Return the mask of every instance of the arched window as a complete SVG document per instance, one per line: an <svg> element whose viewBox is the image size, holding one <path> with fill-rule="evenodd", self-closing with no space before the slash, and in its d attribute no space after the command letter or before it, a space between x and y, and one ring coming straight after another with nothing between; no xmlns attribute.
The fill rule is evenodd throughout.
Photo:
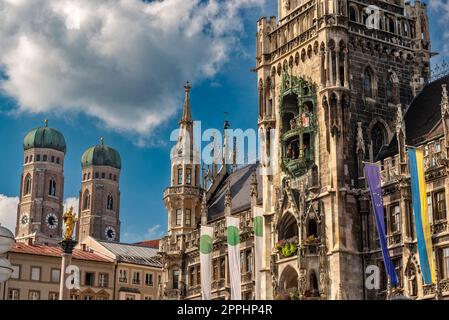
<svg viewBox="0 0 449 320"><path fill-rule="evenodd" d="M358 22L358 18L357 16L358 14L355 7L354 6L350 6L349 8L349 12L350 20L356 22Z"/></svg>
<svg viewBox="0 0 449 320"><path fill-rule="evenodd" d="M31 176L29 174L25 177L24 188L24 194L27 195L31 194L31 185L32 179L31 181Z"/></svg>
<svg viewBox="0 0 449 320"><path fill-rule="evenodd" d="M373 127L371 131L371 140L373 153L373 157L375 158L381 150L382 146L386 144L386 136L385 131L383 127L380 123L376 123Z"/></svg>
<svg viewBox="0 0 449 320"><path fill-rule="evenodd" d="M54 179L50 179L49 184L49 195L54 196L56 196L56 181Z"/></svg>
<svg viewBox="0 0 449 320"><path fill-rule="evenodd" d="M391 101L393 97L393 83L391 74L388 74L386 81L386 94L387 102L391 102Z"/></svg>
<svg viewBox="0 0 449 320"><path fill-rule="evenodd" d="M88 190L87 189L84 193L83 198L83 204L82 208L83 210L87 210L90 209L90 198L91 200L90 194Z"/></svg>
<svg viewBox="0 0 449 320"><path fill-rule="evenodd" d="M317 276L314 270L312 270L310 274L310 290L311 296L315 297L319 296L319 292L318 281Z"/></svg>
<svg viewBox="0 0 449 320"><path fill-rule="evenodd" d="M113 210L113 197L110 193L107 198L107 209L109 210Z"/></svg>
<svg viewBox="0 0 449 320"><path fill-rule="evenodd" d="M367 68L364 73L364 93L365 97L369 97L372 98L373 96L373 77L372 73L369 68Z"/></svg>
<svg viewBox="0 0 449 320"><path fill-rule="evenodd" d="M389 25L388 30L389 32L394 33L395 31L395 23L393 19L394 18L389 17L391 18L388 18L388 27Z"/></svg>
<svg viewBox="0 0 449 320"><path fill-rule="evenodd" d="M296 219L290 212L284 214L279 223L279 229L278 227L279 232L278 237L279 240L288 240L298 236L298 227Z"/></svg>

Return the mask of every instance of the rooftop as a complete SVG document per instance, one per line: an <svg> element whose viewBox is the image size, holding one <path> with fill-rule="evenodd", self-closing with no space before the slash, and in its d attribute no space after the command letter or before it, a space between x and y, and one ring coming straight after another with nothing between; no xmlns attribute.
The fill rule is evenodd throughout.
<svg viewBox="0 0 449 320"><path fill-rule="evenodd" d="M15 243L10 251L10 252L14 253L36 255L40 256L57 257L61 257L62 249L58 247L47 246L35 244L19 243ZM88 251L84 251L79 249L74 249L72 254L73 259L89 261L104 262L113 262L113 260L108 258Z"/></svg>
<svg viewBox="0 0 449 320"><path fill-rule="evenodd" d="M97 242L115 255L118 262L121 262L134 264L151 266L155 267L162 268L162 264L159 259L158 252L158 248L153 248L151 247L133 244L117 243L105 241L101 241L97 240Z"/></svg>

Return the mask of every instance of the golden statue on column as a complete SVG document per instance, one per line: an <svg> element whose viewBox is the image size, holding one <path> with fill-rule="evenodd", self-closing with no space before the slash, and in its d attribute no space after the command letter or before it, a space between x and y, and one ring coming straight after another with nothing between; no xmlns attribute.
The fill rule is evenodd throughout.
<svg viewBox="0 0 449 320"><path fill-rule="evenodd" d="M73 207L70 207L69 211L65 213L64 212L63 219L65 226L64 240L68 241L69 240L73 240L73 233L75 226L75 224L77 220L75 215L73 212Z"/></svg>

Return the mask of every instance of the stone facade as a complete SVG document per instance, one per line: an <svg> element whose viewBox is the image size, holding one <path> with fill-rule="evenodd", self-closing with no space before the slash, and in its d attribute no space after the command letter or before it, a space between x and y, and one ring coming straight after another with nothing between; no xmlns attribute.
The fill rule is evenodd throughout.
<svg viewBox="0 0 449 320"><path fill-rule="evenodd" d="M414 127L411 117L424 118L430 114L428 104L447 105L447 90L438 83L430 83L430 40L426 4L415 0L413 5L399 1L312 1L279 0L279 18L263 18L258 21L256 65L258 80L258 127L266 142L257 177L250 192L246 193L247 210L233 210L235 192L226 192L228 179L242 170L217 170L214 165L204 173L203 187L211 176L213 183L204 190L198 185L195 190L196 203L202 202L201 224L214 225L216 239L213 250L212 299L229 298L224 217L229 214L241 216L242 264L249 265L246 253L252 251L251 205L263 205L265 213L265 252L262 270L262 299L380 299L400 294L415 298L438 298L448 294L445 279L433 286L422 286L410 211L410 190L405 145L426 148L426 161L435 163L427 167L428 189L431 201L429 205L436 209L440 218L432 221L440 279L447 278L449 273L449 252L447 248L446 195L445 145L447 108L442 110L443 119L430 119L428 131ZM201 295L198 246L199 226L173 234L169 222L169 234L161 243L165 275L164 282L165 298L200 299ZM380 289L368 290L365 286L365 269L370 265L382 266L377 234L363 171L363 161L379 162L383 167L386 214L386 223L400 229L387 228L389 247L401 281L400 288L388 288L384 270ZM211 214L216 190L222 190L228 198L219 215ZM369 27L370 15L378 9L367 5L380 7L376 28ZM244 280L244 298L253 298L250 278L249 288ZM182 206L185 189L181 180L177 200ZM430 102L429 97L441 96L443 91L443 98ZM164 194L165 199L171 191L170 187ZM264 174L268 170L274 170L274 174ZM421 110L417 117L412 110Z"/></svg>

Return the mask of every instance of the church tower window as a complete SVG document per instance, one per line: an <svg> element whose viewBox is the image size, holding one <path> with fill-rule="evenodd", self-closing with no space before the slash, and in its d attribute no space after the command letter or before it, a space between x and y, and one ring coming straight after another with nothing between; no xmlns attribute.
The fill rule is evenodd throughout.
<svg viewBox="0 0 449 320"><path fill-rule="evenodd" d="M49 195L54 196L56 196L56 181L53 179L52 178L49 182Z"/></svg>
<svg viewBox="0 0 449 320"><path fill-rule="evenodd" d="M109 210L113 210L113 196L110 194L109 193L107 200L107 209Z"/></svg>
<svg viewBox="0 0 449 320"><path fill-rule="evenodd" d="M86 190L83 197L83 210L87 210L90 209L90 194L88 190Z"/></svg>
<svg viewBox="0 0 449 320"><path fill-rule="evenodd" d="M31 176L28 174L25 179L25 183L24 194L27 195L31 194Z"/></svg>

